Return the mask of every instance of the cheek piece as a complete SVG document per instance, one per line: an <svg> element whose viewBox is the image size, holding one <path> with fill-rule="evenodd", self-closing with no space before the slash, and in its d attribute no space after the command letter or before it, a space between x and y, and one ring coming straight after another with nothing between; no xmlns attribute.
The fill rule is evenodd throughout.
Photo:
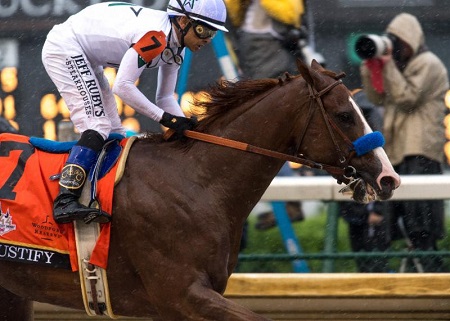
<svg viewBox="0 0 450 321"><path fill-rule="evenodd" d="M361 156L379 147L383 147L385 143L385 141L384 137L381 132L377 131L370 133L363 136L355 140L352 144L353 144L353 148L356 153L357 156Z"/></svg>

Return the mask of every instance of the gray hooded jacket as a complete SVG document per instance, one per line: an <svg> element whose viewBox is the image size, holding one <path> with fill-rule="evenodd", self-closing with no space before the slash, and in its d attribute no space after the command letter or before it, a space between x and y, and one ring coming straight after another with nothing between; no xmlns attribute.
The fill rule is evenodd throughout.
<svg viewBox="0 0 450 321"><path fill-rule="evenodd" d="M444 145L446 141L445 134L444 118L446 113L445 95L449 87L448 77L446 67L438 57L430 51L422 50L425 44L423 31L419 22L413 15L403 13L396 16L388 26L386 32L391 33L398 37L410 45L414 53L403 72L398 69L393 60L385 64L382 71L384 89L384 93L380 94L372 87L370 71L363 62L361 66L361 73L364 89L368 97L373 103L384 106L385 110L383 131L386 141L385 149L393 165L398 165L406 156L421 155L440 162L444 162Z"/></svg>

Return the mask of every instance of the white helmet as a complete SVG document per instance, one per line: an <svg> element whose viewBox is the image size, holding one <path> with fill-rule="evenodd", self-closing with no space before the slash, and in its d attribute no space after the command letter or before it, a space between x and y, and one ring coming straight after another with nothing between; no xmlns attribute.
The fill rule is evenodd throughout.
<svg viewBox="0 0 450 321"><path fill-rule="evenodd" d="M226 20L226 8L223 0L170 0L167 9L168 14L174 16L182 16L184 15L194 20L202 22L216 29L228 32L224 25Z"/></svg>

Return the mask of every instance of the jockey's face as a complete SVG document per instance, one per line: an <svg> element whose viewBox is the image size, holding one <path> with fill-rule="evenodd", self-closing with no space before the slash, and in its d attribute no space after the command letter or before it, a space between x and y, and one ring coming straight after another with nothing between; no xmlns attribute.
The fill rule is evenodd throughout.
<svg viewBox="0 0 450 321"><path fill-rule="evenodd" d="M212 41L212 37L210 37L202 39L197 36L194 29L195 25L191 22L189 18L182 16L179 21L180 27L184 29L188 24L192 24L191 25L184 39L184 43L187 48L194 52L200 50L203 46L208 44Z"/></svg>

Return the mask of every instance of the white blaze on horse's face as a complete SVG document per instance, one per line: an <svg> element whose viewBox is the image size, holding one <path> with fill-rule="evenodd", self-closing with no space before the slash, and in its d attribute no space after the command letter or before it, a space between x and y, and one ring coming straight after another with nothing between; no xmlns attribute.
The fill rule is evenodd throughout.
<svg viewBox="0 0 450 321"><path fill-rule="evenodd" d="M391 162L389 160L387 155L382 147L377 147L379 148L374 149L374 153L379 159L382 165L382 171L377 179L377 183L381 189L380 180L384 177L389 176L393 177L395 181L395 188L399 187L400 183L400 177L395 171L392 166ZM349 100L352 105L357 113L360 117L365 127L364 134L367 134L373 132L364 116L363 115L361 109L353 99L350 95Z"/></svg>
<svg viewBox="0 0 450 321"><path fill-rule="evenodd" d="M353 99L350 95L349 98L349 100L352 105L361 119L365 127L364 134L372 133L373 132L366 120L362 113L361 109Z"/></svg>

